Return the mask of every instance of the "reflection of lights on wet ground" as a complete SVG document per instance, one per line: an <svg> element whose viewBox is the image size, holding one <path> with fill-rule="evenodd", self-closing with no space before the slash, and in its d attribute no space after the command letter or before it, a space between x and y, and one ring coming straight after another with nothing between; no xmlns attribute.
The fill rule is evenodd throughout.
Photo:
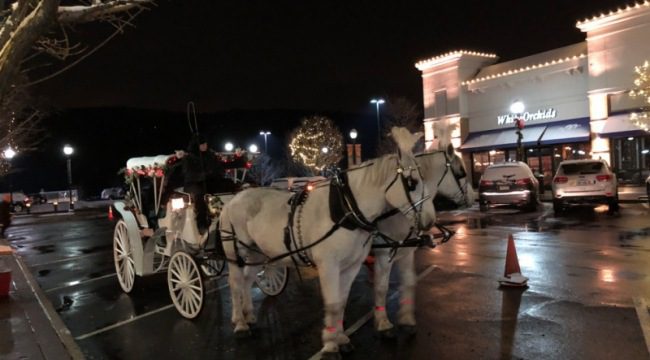
<svg viewBox="0 0 650 360"><path fill-rule="evenodd" d="M594 208L594 211L600 213L604 213L608 211L609 210L609 206L607 205L601 205Z"/></svg>
<svg viewBox="0 0 650 360"><path fill-rule="evenodd" d="M602 281L607 282L615 282L616 280L613 269L605 268L600 271L600 277Z"/></svg>
<svg viewBox="0 0 650 360"><path fill-rule="evenodd" d="M521 254L518 254L518 258L522 271L531 270L537 270L538 266L535 260L535 256L531 254L525 253Z"/></svg>

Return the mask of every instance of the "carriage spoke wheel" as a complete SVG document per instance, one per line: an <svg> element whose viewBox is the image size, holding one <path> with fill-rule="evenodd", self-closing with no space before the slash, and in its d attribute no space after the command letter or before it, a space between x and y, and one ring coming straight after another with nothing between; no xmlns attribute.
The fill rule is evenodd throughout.
<svg viewBox="0 0 650 360"><path fill-rule="evenodd" d="M182 316L188 319L193 319L202 311L204 294L203 283L201 277L201 273L197 264L193 257L184 252L176 252L172 257L169 263L168 270L168 286L170 295L177 310Z"/></svg>
<svg viewBox="0 0 650 360"><path fill-rule="evenodd" d="M278 296L285 288L288 281L288 270L286 266L265 265L256 275L255 281L262 292L269 296Z"/></svg>
<svg viewBox="0 0 650 360"><path fill-rule="evenodd" d="M133 290L136 278L135 269L135 264L127 229L127 225L123 220L119 220L116 225L114 232L113 242L114 260L117 277L121 288L124 292L129 293Z"/></svg>

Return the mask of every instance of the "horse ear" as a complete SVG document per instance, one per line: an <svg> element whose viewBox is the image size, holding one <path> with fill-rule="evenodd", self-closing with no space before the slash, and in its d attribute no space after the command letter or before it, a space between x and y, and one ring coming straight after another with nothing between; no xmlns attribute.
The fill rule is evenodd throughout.
<svg viewBox="0 0 650 360"><path fill-rule="evenodd" d="M450 144L452 143L448 144L447 149L446 148L447 153L449 156L453 156L454 154L454 148L452 144Z"/></svg>

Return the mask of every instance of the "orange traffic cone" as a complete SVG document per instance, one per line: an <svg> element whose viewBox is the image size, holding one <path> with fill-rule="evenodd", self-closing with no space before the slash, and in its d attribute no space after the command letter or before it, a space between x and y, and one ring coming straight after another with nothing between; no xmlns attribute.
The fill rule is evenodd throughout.
<svg viewBox="0 0 650 360"><path fill-rule="evenodd" d="M528 278L523 276L521 273L513 237L512 234L509 234L505 267L504 276L498 280L501 286L520 287L527 286Z"/></svg>
<svg viewBox="0 0 650 360"><path fill-rule="evenodd" d="M114 220L114 214L113 216L112 206L109 206L108 217L109 220L112 221Z"/></svg>

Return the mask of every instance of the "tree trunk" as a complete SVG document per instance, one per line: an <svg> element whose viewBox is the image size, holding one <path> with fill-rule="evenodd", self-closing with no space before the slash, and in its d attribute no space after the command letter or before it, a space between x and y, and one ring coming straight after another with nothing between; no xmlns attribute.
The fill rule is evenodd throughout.
<svg viewBox="0 0 650 360"><path fill-rule="evenodd" d="M14 85L12 81L19 70L22 59L26 57L33 45L56 19L57 10L59 6L60 0L40 0L34 9L22 20L8 40L4 43L0 52L0 99L4 99Z"/></svg>

